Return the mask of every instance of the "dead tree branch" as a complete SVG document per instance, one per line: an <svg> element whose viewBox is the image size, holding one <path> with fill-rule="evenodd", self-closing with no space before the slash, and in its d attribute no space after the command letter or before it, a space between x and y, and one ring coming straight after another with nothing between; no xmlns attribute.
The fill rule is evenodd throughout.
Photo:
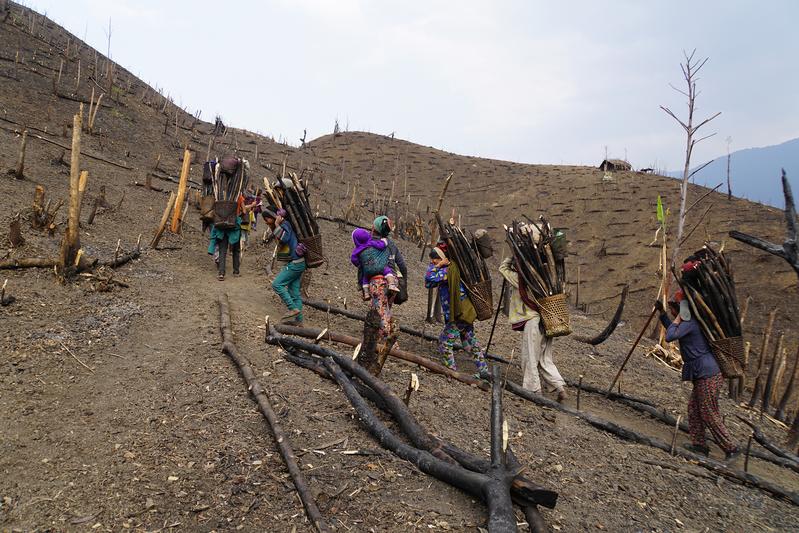
<svg viewBox="0 0 799 533"><path fill-rule="evenodd" d="M278 448L304 506L309 519L320 533L326 533L330 531L319 510L313 498L312 493L297 463L295 455L287 437L280 425L266 393L257 380L256 376L247 359L239 353L233 339L229 303L227 294L223 294L219 298L220 328L223 341L222 351L231 357L238 367L253 397L270 426Z"/></svg>
<svg viewBox="0 0 799 533"><path fill-rule="evenodd" d="M629 285L625 285L620 296L620 300L616 311L610 322L603 331L594 337L590 338L582 336L574 336L575 340L594 346L601 344L614 332L620 321L622 315L629 289Z"/></svg>
<svg viewBox="0 0 799 533"><path fill-rule="evenodd" d="M799 277L799 236L797 236L797 225L796 210L792 191L784 169L783 168L781 177L785 202L786 239L781 246L748 234L734 230L729 232L730 237L744 243L782 258L788 263Z"/></svg>

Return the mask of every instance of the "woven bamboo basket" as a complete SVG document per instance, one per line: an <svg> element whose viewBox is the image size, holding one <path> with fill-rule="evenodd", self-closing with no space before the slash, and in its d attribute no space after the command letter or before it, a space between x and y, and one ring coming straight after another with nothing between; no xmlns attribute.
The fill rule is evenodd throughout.
<svg viewBox="0 0 799 533"><path fill-rule="evenodd" d="M306 266L308 268L315 268L321 266L325 260L323 250L322 235L314 235L310 237L299 239L300 242L304 244L307 250L305 254Z"/></svg>
<svg viewBox="0 0 799 533"><path fill-rule="evenodd" d="M213 222L215 227L221 230L228 230L236 228L237 204L235 201L229 201L217 200L214 204Z"/></svg>
<svg viewBox="0 0 799 533"><path fill-rule="evenodd" d="M470 298L477 314L477 320L489 320L493 315L493 306L491 286L491 280L489 279L477 283L468 288Z"/></svg>
<svg viewBox="0 0 799 533"><path fill-rule="evenodd" d="M569 335L571 333L569 312L566 303L566 298L565 294L558 294L536 300L539 306L539 312L544 325L545 335L548 337L556 337Z"/></svg>
<svg viewBox="0 0 799 533"><path fill-rule="evenodd" d="M201 197L200 204L200 212L201 220L205 222L213 222L214 218L214 209L215 199L213 195L205 195Z"/></svg>
<svg viewBox="0 0 799 533"><path fill-rule="evenodd" d="M744 367L744 345L743 338L739 336L736 337L725 338L710 342L713 354L724 376L728 378L738 377L743 375Z"/></svg>

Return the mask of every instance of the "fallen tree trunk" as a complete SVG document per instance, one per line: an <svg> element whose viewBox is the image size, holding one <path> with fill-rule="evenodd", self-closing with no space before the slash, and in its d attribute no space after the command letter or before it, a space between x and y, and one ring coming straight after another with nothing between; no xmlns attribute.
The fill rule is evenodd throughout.
<svg viewBox="0 0 799 533"><path fill-rule="evenodd" d="M81 156L108 164L126 170L134 170L133 168L123 164L115 162L89 152L85 152L81 151ZM67 151L72 151L71 147L52 140L39 135L28 132L28 136L51 144L59 147ZM14 130L15 133L18 133L18 130Z"/></svg>
<svg viewBox="0 0 799 533"><path fill-rule="evenodd" d="M506 389L517 396L543 407L557 410L577 417L598 429L615 435L624 440L657 448L671 454L672 450L671 444L654 437L647 436L596 416L592 414L577 410L540 395L532 393L516 383L508 380L504 383ZM675 449L674 454L690 460L722 476L759 489L779 497L784 498L799 507L799 493L790 491L758 476L738 470L732 469L725 463L701 456L682 449ZM326 350L313 344L282 336L277 344L285 343L310 352L320 354L319 350ZM472 385L473 383L463 380L466 376L455 372L454 379ZM488 390L484 383L476 386L484 390Z"/></svg>
<svg viewBox="0 0 799 533"><path fill-rule="evenodd" d="M298 494L304 506L309 519L320 533L326 533L330 531L320 512L304 477L299 468L292 448L286 435L279 424L278 418L271 405L267 396L257 380L256 376L247 359L239 353L233 341L228 298L226 293L219 297L220 327L223 341L222 351L231 357L238 367L247 384L249 390L267 421L274 436L280 454L291 476Z"/></svg>
<svg viewBox="0 0 799 533"><path fill-rule="evenodd" d="M104 266L108 266L112 268L117 268L133 260L138 259L141 255L141 250L137 247L136 249L128 253L111 260L106 261L102 261L100 264Z"/></svg>
<svg viewBox="0 0 799 533"><path fill-rule="evenodd" d="M389 429L375 414L332 358L327 358L324 363L328 370L342 389L357 413L360 421L374 438L384 447L403 459L411 462L424 472L460 489L484 501L488 508L488 531L500 533L517 531L510 493L510 482L511 476L498 456L492 459L492 473L488 475L473 472L441 460L426 451L415 448L401 441ZM501 430L496 434L495 422L492 426L492 449L497 448L496 439L502 439Z"/></svg>
<svg viewBox="0 0 799 533"><path fill-rule="evenodd" d="M759 427L739 415L738 418L752 429L755 440L765 448L774 454L787 460L794 464L793 469L799 473L799 456L781 448L768 439Z"/></svg>
<svg viewBox="0 0 799 533"><path fill-rule="evenodd" d="M339 365L362 381L366 387L359 387L357 382L352 381L361 395L366 397L382 410L388 413L396 420L398 425L415 446L425 450L443 461L457 463L473 472L487 473L490 467L489 462L479 458L451 444L429 434L417 421L403 401L397 396L389 386L354 361L335 352L310 343L300 341L300 345L286 349L288 338L273 334L266 339L269 343L283 346L290 356L290 361L309 369L328 379L332 379L329 373L323 367L319 359L304 360L296 353L297 349L313 353L320 357L329 357L334 359ZM556 492L542 487L518 474L512 482L512 495L519 506L539 505L554 509L558 496ZM518 464L514 456L509 455L509 461Z"/></svg>
<svg viewBox="0 0 799 533"><path fill-rule="evenodd" d="M654 437L647 436L591 414L568 407L546 397L532 393L514 382L506 381L506 388L511 392L538 405L563 412L578 417L594 427L613 434L624 440L654 447L671 454L672 450L671 444ZM676 448L674 453L724 477L759 489L778 497L784 498L795 505L799 506L799 494L779 486L772 482L750 473L730 468L727 464L691 452L687 450Z"/></svg>
<svg viewBox="0 0 799 533"><path fill-rule="evenodd" d="M615 330L621 319L629 289L629 285L626 284L621 294L619 304L613 317L610 322L603 331L596 336L591 338L580 336L573 336L574 339L580 342L595 346L604 342Z"/></svg>
<svg viewBox="0 0 799 533"><path fill-rule="evenodd" d="M318 310L335 314L363 322L366 321L366 315L361 314L347 310L338 308L326 303L305 299L303 297L303 304ZM422 332L406 326L400 325L399 330L404 333L433 342L438 342L438 337L433 334ZM517 364L494 354L485 354L486 358L502 363L517 365ZM454 348L458 350L463 349L460 343L455 343Z"/></svg>
<svg viewBox="0 0 799 533"><path fill-rule="evenodd" d="M640 404L656 407L655 403L649 400L624 393L612 392L606 396L608 399L615 400L626 400ZM598 394L605 396L608 392L604 389L587 383L576 383L566 378L567 385L575 388L579 388L585 391Z"/></svg>
<svg viewBox="0 0 799 533"><path fill-rule="evenodd" d="M612 393L608 398L616 401L632 409L645 414L658 421L674 429L678 419L671 414L667 412L665 408L659 407L650 401L622 394ZM795 465L786 459L756 450L751 450L749 455L758 459L772 463L779 466L795 469ZM579 388L588 392L599 394L604 396L606 392L598 387L587 384L580 384ZM682 433L690 434L689 424L682 420L677 427ZM577 386L573 382L566 380L570 386ZM711 439L715 440L711 434Z"/></svg>
<svg viewBox="0 0 799 533"><path fill-rule="evenodd" d="M396 348L392 348L389 355L405 361L419 365L439 374L447 376L467 384L488 390L487 383L471 376L451 369L426 357ZM318 328L305 328L281 324L273 326L280 333L314 339L318 338L322 331ZM355 347L362 341L354 337L327 331L322 338L330 341ZM291 337L280 337L280 341L304 350L305 343L296 344Z"/></svg>
<svg viewBox="0 0 799 533"><path fill-rule="evenodd" d="M9 259L0 261L0 269L12 269L35 268L50 268L54 266L57 261L53 258L40 258L37 257L33 258L25 258Z"/></svg>

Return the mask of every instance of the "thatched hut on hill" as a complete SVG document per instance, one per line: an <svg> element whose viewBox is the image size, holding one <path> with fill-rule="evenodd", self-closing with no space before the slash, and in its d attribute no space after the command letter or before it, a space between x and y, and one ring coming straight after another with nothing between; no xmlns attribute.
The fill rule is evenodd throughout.
<svg viewBox="0 0 799 533"><path fill-rule="evenodd" d="M631 171L632 167L631 164L623 160L617 159L606 159L600 164L599 169L605 171Z"/></svg>

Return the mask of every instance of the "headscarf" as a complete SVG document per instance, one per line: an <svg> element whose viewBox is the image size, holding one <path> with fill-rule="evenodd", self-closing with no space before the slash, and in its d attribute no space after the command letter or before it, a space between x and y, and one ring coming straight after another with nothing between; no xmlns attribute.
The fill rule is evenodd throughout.
<svg viewBox="0 0 799 533"><path fill-rule="evenodd" d="M261 212L262 216L265 220L268 218L272 218L273 220L277 218L277 214L275 213L276 209L273 205L268 205L263 207Z"/></svg>
<svg viewBox="0 0 799 533"><path fill-rule="evenodd" d="M391 220L385 215L381 215L376 218L373 223L373 227L376 233L382 238L386 237L390 234L393 229L393 224Z"/></svg>
<svg viewBox="0 0 799 533"><path fill-rule="evenodd" d="M679 313L680 318L684 321L690 321L692 318L689 301L685 297L685 295L682 289L678 289L672 300L672 301L679 306Z"/></svg>
<svg viewBox="0 0 799 533"><path fill-rule="evenodd" d="M444 251L439 247L434 247L432 250L433 254L435 254L440 260L446 259L446 255Z"/></svg>
<svg viewBox="0 0 799 533"><path fill-rule="evenodd" d="M352 239L355 246L351 255L351 260L352 264L358 266L360 263L359 256L366 248L373 247L379 250L385 249L387 245L384 241L377 239L373 239L371 234L368 230L361 228L357 228L352 233Z"/></svg>

